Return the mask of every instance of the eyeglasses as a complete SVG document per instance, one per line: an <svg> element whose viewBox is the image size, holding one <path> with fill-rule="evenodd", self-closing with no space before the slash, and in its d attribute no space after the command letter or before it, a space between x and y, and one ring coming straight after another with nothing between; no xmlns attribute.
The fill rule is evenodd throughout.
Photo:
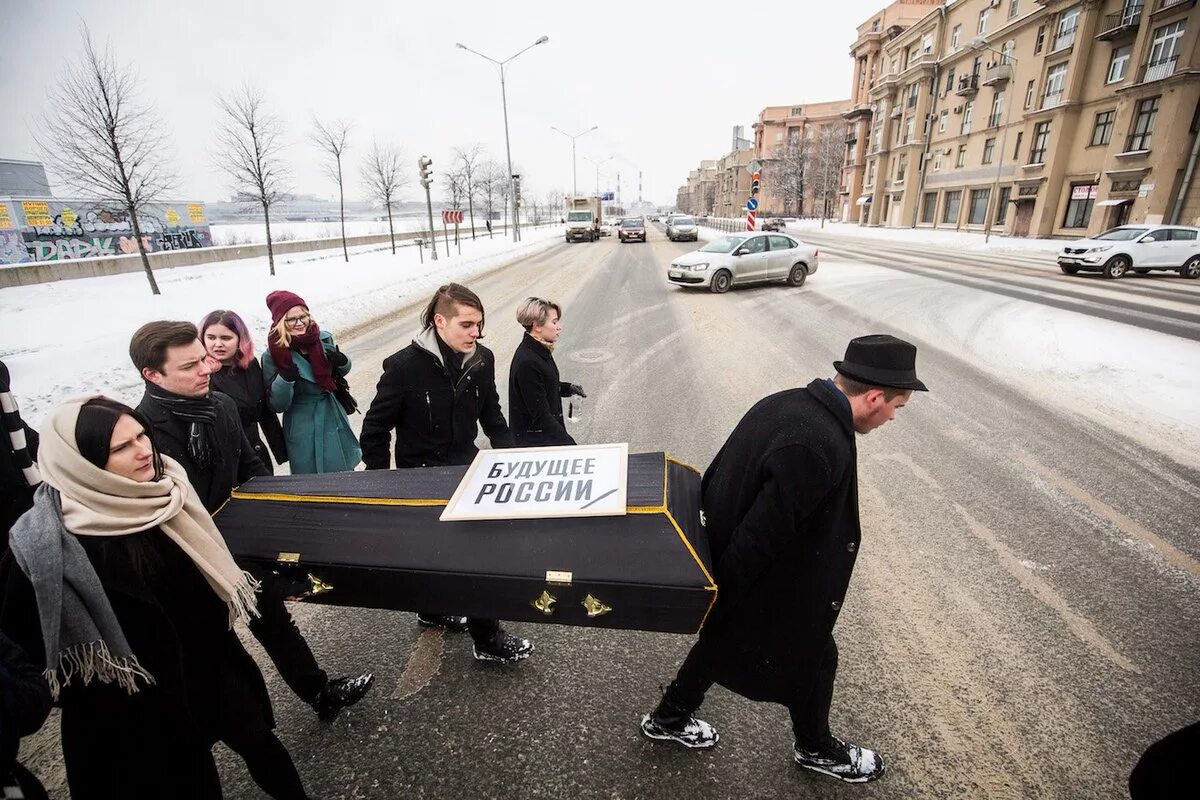
<svg viewBox="0 0 1200 800"><path fill-rule="evenodd" d="M311 316L307 314L295 317L285 317L284 321L288 326L307 325L311 320Z"/></svg>

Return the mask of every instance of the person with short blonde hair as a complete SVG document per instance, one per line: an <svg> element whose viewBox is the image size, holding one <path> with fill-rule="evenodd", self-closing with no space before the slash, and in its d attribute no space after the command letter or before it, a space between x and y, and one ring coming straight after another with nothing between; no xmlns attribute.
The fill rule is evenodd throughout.
<svg viewBox="0 0 1200 800"><path fill-rule="evenodd" d="M566 430L561 404L563 398L574 396L587 397L580 385L560 381L559 371L553 356L553 350L561 331L561 306L553 301L537 297L529 297L519 305L516 317L526 332L514 354L509 373L509 415L514 438L518 446L548 446L577 444Z"/></svg>

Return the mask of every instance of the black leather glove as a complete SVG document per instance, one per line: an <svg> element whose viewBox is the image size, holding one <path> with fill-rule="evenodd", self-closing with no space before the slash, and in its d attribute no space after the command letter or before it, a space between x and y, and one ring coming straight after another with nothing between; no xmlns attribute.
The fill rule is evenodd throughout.
<svg viewBox="0 0 1200 800"><path fill-rule="evenodd" d="M349 361L348 357L340 351L340 349L335 348L334 350L326 352L326 357L332 367L341 367L346 365Z"/></svg>
<svg viewBox="0 0 1200 800"><path fill-rule="evenodd" d="M277 374L290 383L296 382L299 378L298 368L294 365L287 366L281 365L277 367Z"/></svg>
<svg viewBox="0 0 1200 800"><path fill-rule="evenodd" d="M570 384L570 388L571 394L579 397L586 398L587 396L583 389L581 385L572 383L574 384Z"/></svg>

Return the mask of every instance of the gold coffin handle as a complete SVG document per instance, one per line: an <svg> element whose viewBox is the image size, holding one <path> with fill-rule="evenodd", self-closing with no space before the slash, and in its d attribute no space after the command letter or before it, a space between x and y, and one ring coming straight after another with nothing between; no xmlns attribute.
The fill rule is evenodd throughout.
<svg viewBox="0 0 1200 800"><path fill-rule="evenodd" d="M544 615L549 616L554 613L553 605L557 602L557 599L544 590L539 597L531 601L531 605Z"/></svg>
<svg viewBox="0 0 1200 800"><path fill-rule="evenodd" d="M611 612L613 609L589 593L583 600L581 604L583 605L587 613L587 618L595 618Z"/></svg>
<svg viewBox="0 0 1200 800"><path fill-rule="evenodd" d="M335 587L325 582L311 573L306 575L310 585L310 590L306 594L309 596L317 596L332 591Z"/></svg>

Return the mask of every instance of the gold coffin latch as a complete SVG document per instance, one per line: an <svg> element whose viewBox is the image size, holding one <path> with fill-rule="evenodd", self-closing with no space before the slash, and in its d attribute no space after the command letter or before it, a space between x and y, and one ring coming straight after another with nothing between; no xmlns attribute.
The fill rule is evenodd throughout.
<svg viewBox="0 0 1200 800"><path fill-rule="evenodd" d="M296 552L279 552L277 556L277 563L299 563L300 559L300 553Z"/></svg>
<svg viewBox="0 0 1200 800"><path fill-rule="evenodd" d="M543 614L550 617L554 612L553 605L556 603L557 599L544 590L540 596L531 602L532 606Z"/></svg>
<svg viewBox="0 0 1200 800"><path fill-rule="evenodd" d="M332 591L335 587L325 582L311 573L307 573L307 578L310 584L310 590L305 594L308 596L317 596Z"/></svg>
<svg viewBox="0 0 1200 800"><path fill-rule="evenodd" d="M605 604L589 593L583 600L582 603L587 613L587 618L593 618L601 616L612 611L611 607Z"/></svg>

